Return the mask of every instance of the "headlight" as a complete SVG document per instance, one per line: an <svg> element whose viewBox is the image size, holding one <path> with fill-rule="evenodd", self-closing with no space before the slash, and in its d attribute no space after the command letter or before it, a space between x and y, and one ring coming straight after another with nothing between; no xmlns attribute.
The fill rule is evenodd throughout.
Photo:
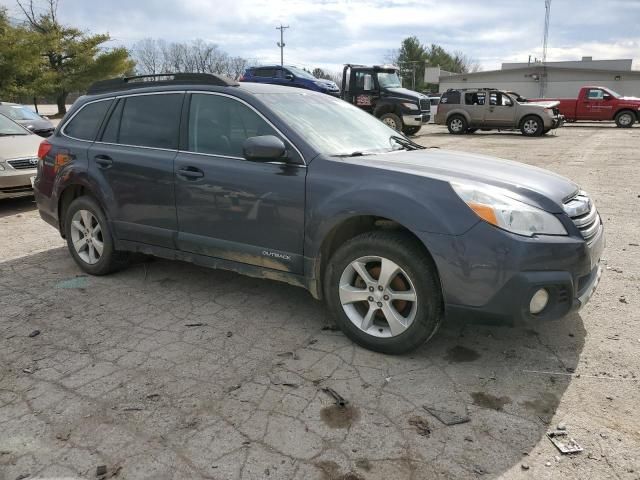
<svg viewBox="0 0 640 480"><path fill-rule="evenodd" d="M452 188L469 207L483 220L493 225L513 233L526 236L533 236L537 234L554 235L566 235L567 231L559 220L552 214L510 198L499 188L476 184L451 183Z"/></svg>
<svg viewBox="0 0 640 480"><path fill-rule="evenodd" d="M313 82L315 85L319 87L324 89L328 89L330 87L326 84L321 82Z"/></svg>
<svg viewBox="0 0 640 480"><path fill-rule="evenodd" d="M401 103L401 105L410 110L419 110L419 106L413 103L405 102L406 103Z"/></svg>

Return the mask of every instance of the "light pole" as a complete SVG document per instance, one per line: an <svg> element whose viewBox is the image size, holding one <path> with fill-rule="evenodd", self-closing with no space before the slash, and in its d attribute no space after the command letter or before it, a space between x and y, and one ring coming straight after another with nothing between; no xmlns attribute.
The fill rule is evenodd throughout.
<svg viewBox="0 0 640 480"><path fill-rule="evenodd" d="M290 28L289 26L283 26L282 24L278 27L275 29L280 30L280 34L281 40L276 44L280 47L281 53L281 68L283 65L283 50L285 46L284 40L283 38L284 30Z"/></svg>

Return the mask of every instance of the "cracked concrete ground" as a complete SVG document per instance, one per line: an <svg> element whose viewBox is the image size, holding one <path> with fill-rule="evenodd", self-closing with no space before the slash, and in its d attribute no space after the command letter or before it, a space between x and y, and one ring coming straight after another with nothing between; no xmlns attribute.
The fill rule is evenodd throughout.
<svg viewBox="0 0 640 480"><path fill-rule="evenodd" d="M413 479L524 478L640 479L639 353L640 257L640 176L638 172L640 128L624 130L602 126L579 125L562 128L554 137L531 139L508 133L480 133L459 137L447 135L443 127L428 126L417 139L420 143L511 158L547 168L577 180L594 197L606 225L608 244L603 260L608 266L594 299L579 313L559 322L517 327L446 322L434 340L409 356L394 357L373 353L353 345L341 333L325 328L332 322L324 307L303 290L281 284L164 260L140 263L108 277L86 277L74 264L56 232L39 219L31 199L0 201L0 478L96 478L96 466L106 465L106 476L129 479ZM562 422L585 450L577 456L562 456L544 435L548 429ZM424 405L466 415L471 421L447 427L424 409ZM346 408L337 407L326 386L349 400Z"/></svg>

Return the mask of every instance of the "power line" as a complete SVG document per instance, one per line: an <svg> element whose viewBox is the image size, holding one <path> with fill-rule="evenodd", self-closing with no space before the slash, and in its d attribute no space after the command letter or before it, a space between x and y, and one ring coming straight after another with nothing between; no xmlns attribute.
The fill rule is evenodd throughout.
<svg viewBox="0 0 640 480"><path fill-rule="evenodd" d="M281 23L280 26L275 29L280 30L280 34L281 40L276 44L280 47L281 55L281 68L283 65L283 50L285 46L284 39L284 30L290 28L289 26L283 26Z"/></svg>

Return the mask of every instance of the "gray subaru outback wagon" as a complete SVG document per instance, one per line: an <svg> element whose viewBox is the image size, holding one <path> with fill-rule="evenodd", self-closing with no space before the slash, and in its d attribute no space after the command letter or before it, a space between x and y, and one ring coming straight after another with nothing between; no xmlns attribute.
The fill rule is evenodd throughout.
<svg viewBox="0 0 640 480"><path fill-rule="evenodd" d="M372 350L399 354L417 347L434 335L443 318L459 315L535 321L558 320L585 304L598 284L604 237L600 217L591 199L573 182L543 169L484 156L422 147L358 108L328 95L278 86L237 82L211 75L178 74L109 80L92 85L87 95L78 99L54 133L41 146L35 189L40 215L66 238L71 256L83 271L100 276L125 266L131 252L140 252L285 282L307 288L316 299L324 299L341 330L354 341Z"/></svg>

